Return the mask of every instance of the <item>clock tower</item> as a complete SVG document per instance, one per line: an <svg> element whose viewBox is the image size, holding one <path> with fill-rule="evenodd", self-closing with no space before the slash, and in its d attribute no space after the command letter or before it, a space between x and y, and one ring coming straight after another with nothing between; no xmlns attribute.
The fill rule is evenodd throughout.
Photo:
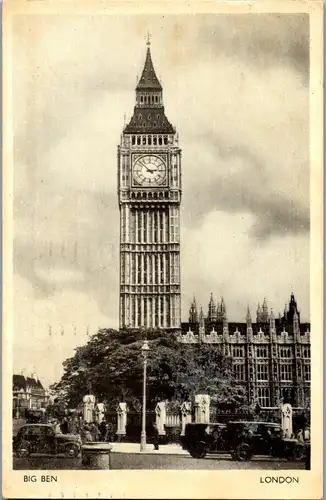
<svg viewBox="0 0 326 500"><path fill-rule="evenodd" d="M179 216L181 197L181 153L175 128L169 122L165 114L162 95L162 87L156 75L151 56L150 45L148 41L146 58L142 74L136 88L136 101L132 118L123 130L118 148L118 190L120 217L120 300L119 323L121 329L137 329L162 328L170 331L179 331L181 326L180 301L180 229Z"/></svg>

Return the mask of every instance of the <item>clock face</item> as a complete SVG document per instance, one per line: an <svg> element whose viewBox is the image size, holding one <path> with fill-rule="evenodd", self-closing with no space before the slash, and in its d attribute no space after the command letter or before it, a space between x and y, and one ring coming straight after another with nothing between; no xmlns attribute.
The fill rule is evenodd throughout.
<svg viewBox="0 0 326 500"><path fill-rule="evenodd" d="M166 165L164 161L161 157L157 156L149 155L145 155L136 160L133 169L133 177L136 182L140 185L145 187L158 186L164 184L166 180Z"/></svg>

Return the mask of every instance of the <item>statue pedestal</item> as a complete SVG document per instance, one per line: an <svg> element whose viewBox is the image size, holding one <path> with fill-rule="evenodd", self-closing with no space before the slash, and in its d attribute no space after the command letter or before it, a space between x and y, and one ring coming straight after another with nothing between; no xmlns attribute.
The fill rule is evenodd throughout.
<svg viewBox="0 0 326 500"><path fill-rule="evenodd" d="M195 396L195 422L198 423L203 423L208 424L210 420L210 396L208 395L204 395L200 394Z"/></svg>
<svg viewBox="0 0 326 500"><path fill-rule="evenodd" d="M85 395L83 399L84 407L83 415L84 421L84 422L89 423L93 422L94 418L95 397L94 395L93 395Z"/></svg>
<svg viewBox="0 0 326 500"><path fill-rule="evenodd" d="M82 446L82 464L84 468L91 469L100 470L107 469L111 469L111 454L112 446L107 443L87 443Z"/></svg>
<svg viewBox="0 0 326 500"><path fill-rule="evenodd" d="M166 435L165 427L166 419L166 403L164 402L158 402L155 409L156 417L156 425L159 437L160 436Z"/></svg>
<svg viewBox="0 0 326 500"><path fill-rule="evenodd" d="M292 418L293 414L292 407L290 404L286 403L281 405L281 425L283 432L283 436L287 438L291 438L293 431L293 427Z"/></svg>

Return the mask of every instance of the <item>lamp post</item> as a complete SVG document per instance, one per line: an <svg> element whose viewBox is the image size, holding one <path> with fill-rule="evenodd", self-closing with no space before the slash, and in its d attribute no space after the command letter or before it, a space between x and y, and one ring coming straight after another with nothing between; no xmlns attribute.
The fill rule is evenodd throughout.
<svg viewBox="0 0 326 500"><path fill-rule="evenodd" d="M148 342L149 341L145 340L142 346L141 350L143 357L144 361L143 370L143 394L142 417L142 427L141 434L140 451L145 451L146 445L146 389L147 361L147 357L149 349Z"/></svg>

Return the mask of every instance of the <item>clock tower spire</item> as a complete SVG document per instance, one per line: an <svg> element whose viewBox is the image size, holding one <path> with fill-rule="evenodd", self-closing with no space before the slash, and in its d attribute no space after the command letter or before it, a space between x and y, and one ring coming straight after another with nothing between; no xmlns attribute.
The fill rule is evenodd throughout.
<svg viewBox="0 0 326 500"><path fill-rule="evenodd" d="M145 62L141 76L136 87L136 101L132 118L124 128L118 148L118 190L120 217L120 329L140 329L161 328L171 331L178 331L181 325L180 302L180 239L179 216L181 197L181 151L178 144L175 130L165 115L162 86L155 72L148 38Z"/></svg>

